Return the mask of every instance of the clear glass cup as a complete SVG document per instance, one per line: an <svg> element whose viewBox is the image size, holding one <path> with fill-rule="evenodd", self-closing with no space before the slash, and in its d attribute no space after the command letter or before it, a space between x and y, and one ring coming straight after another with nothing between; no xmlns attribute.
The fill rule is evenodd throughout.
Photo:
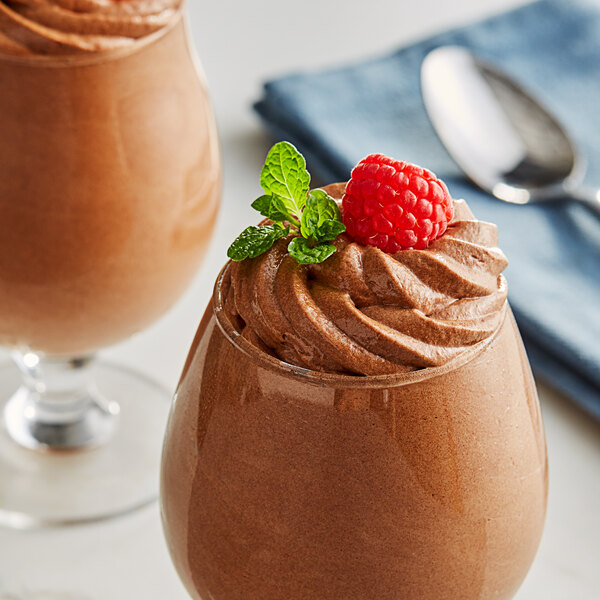
<svg viewBox="0 0 600 600"><path fill-rule="evenodd" d="M0 523L22 528L100 519L132 510L156 498L161 441L167 414L169 393L141 374L92 360L97 350L127 338L151 324L173 305L193 278L206 251L218 211L221 183L221 165L214 118L201 68L191 44L181 10L167 27L122 49L75 56L0 57L0 313L0 345L10 349L21 374L6 364L0 371L2 425L0 432Z"/></svg>
<svg viewBox="0 0 600 600"><path fill-rule="evenodd" d="M234 600L319 599L498 600L513 598L535 555L543 529L547 492L547 462L544 433L535 386L523 346L508 304L502 324L492 337L476 345L445 366L390 376L359 377L317 373L289 365L261 352L238 334L223 309L221 289L228 286L225 269L195 338L175 398L166 435L161 474L161 510L169 550L179 574L193 599Z"/></svg>

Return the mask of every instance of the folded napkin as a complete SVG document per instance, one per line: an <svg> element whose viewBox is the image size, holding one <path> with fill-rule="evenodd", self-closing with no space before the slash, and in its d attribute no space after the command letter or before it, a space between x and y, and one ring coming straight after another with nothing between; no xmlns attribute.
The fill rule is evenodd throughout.
<svg viewBox="0 0 600 600"><path fill-rule="evenodd" d="M552 110L566 126L588 160L586 184L600 186L600 12L589 5L558 0L543 0L482 22L436 36L383 57L325 72L293 75L265 84L263 99L254 106L275 138L291 140L306 155L311 171L324 182L348 180L352 166L368 153L379 152L428 167L446 182L454 198L465 198L478 218L499 224L500 244L511 262L507 272L510 300L524 338L534 372L568 394L586 410L600 420L600 220L578 204L559 203L549 206L514 206L497 201L468 182L441 145L430 124L420 96L420 66L426 54L438 45L455 44L471 48L478 56L491 60L516 78Z"/></svg>

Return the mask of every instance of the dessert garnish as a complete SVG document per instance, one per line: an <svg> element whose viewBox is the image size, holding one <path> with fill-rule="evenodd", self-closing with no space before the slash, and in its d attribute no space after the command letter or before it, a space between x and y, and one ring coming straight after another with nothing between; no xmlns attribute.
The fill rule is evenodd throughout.
<svg viewBox="0 0 600 600"><path fill-rule="evenodd" d="M277 240L287 236L292 232L297 233L288 244L288 253L300 264L322 263L337 250L330 242L347 229L341 219L340 211L335 200L321 189L310 189L310 175L306 169L306 162L303 156L291 143L284 141L274 145L268 153L260 178L260 182L265 194L252 203L252 207L273 223L247 227L227 250L228 257L235 261L239 261L258 256L270 249Z"/></svg>
<svg viewBox="0 0 600 600"><path fill-rule="evenodd" d="M418 166L391 158L381 154L371 154L359 162L353 170L341 202L342 213L335 199L321 189L310 189L310 178L304 157L291 143L284 141L274 145L269 152L261 173L260 182L265 194L252 203L252 207L271 222L246 228L228 249L228 257L235 261L256 257L267 251L280 239L294 234L287 247L288 253L300 264L321 263L337 251L332 242L342 233L346 232L348 238L362 245L374 246L389 254L409 249L426 249L430 243L444 234L453 217L453 202L445 184L429 171Z"/></svg>
<svg viewBox="0 0 600 600"><path fill-rule="evenodd" d="M353 170L342 201L343 221L346 226L348 236L359 244L375 246L387 253L393 254L404 249L426 249L430 243L444 234L453 217L453 202L445 184L429 171L418 166L393 159L381 154L371 154L359 162Z"/></svg>

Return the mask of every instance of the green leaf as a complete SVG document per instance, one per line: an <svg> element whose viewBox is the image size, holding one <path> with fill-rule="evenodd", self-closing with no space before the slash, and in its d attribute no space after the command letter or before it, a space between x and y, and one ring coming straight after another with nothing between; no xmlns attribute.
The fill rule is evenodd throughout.
<svg viewBox="0 0 600 600"><path fill-rule="evenodd" d="M227 252L227 256L234 261L240 261L249 258L253 258L260 255L270 249L277 240L289 234L289 227L285 227L278 222L272 225L262 226L250 226L243 231L231 245Z"/></svg>
<svg viewBox="0 0 600 600"><path fill-rule="evenodd" d="M321 189L316 189L311 191L308 198L302 215L301 226L301 233L306 238L311 238L317 241L330 241L335 239L339 234L344 232L347 229L341 220L341 215L337 204L334 199Z"/></svg>
<svg viewBox="0 0 600 600"><path fill-rule="evenodd" d="M304 158L292 144L284 141L274 145L268 153L264 166L261 172L260 182L266 194L278 197L283 203L288 214L300 221L302 209L305 205L310 183L310 176L306 168L306 163Z"/></svg>
<svg viewBox="0 0 600 600"><path fill-rule="evenodd" d="M320 263L324 261L336 252L336 247L332 244L321 244L311 247L306 239L301 237L294 237L288 246L288 253L300 264L307 264Z"/></svg>
<svg viewBox="0 0 600 600"><path fill-rule="evenodd" d="M260 197L253 202L251 206L262 215L275 222L280 222L291 219L289 214L288 214L284 203L279 197L267 194Z"/></svg>

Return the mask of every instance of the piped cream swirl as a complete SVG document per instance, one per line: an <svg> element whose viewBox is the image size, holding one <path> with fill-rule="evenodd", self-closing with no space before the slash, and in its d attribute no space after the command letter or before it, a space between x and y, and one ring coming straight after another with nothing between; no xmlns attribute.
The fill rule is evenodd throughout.
<svg viewBox="0 0 600 600"><path fill-rule="evenodd" d="M225 309L237 329L257 347L289 363L314 370L337 373L372 375L400 372L441 365L493 334L503 317L508 288L502 273L508 262L498 246L496 225L476 220L464 201L455 201L455 218L445 234L424 250L409 250L390 255L376 248L357 245L341 235L336 242L338 252L321 265L300 266L286 251L288 240L281 240L268 252L257 258L231 264L224 286ZM326 188L338 200L343 193L344 184L335 184Z"/></svg>
<svg viewBox="0 0 600 600"><path fill-rule="evenodd" d="M96 52L128 46L138 39L151 34L169 24L177 12L183 0L0 0L0 53L16 55L48 55Z"/></svg>

